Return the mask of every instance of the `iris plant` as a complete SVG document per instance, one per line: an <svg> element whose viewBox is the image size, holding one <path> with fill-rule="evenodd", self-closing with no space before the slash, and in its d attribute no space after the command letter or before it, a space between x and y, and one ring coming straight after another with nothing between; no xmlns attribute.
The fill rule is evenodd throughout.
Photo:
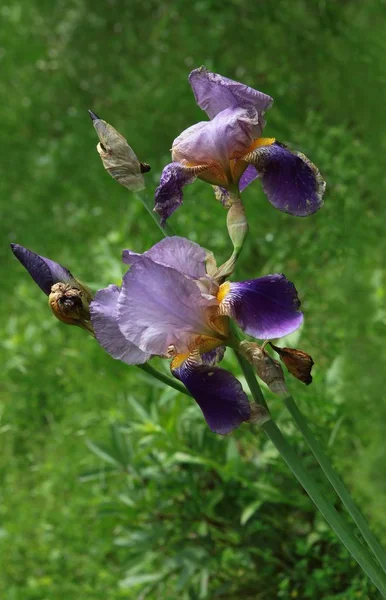
<svg viewBox="0 0 386 600"><path fill-rule="evenodd" d="M197 103L207 114L210 120L193 125L181 133L174 141L172 147L172 162L164 168L155 196L156 202L155 208L164 222L182 202L182 188L191 183L198 177L216 187L216 196L228 205L253 181L259 177L266 195L271 204L280 210L296 216L306 216L315 212L321 207L325 184L317 168L304 154L292 151L274 138L263 138L262 133L265 125L264 114L272 105L273 98L250 87L209 71L202 67L191 72L189 79Z"/></svg>
<svg viewBox="0 0 386 600"><path fill-rule="evenodd" d="M270 97L247 86L201 68L193 71L189 78L197 103L211 119L194 125L178 135L172 146L172 163L164 168L155 196L155 211L160 215L162 231L167 235L172 231L166 220L182 202L182 188L198 177L214 186L216 195L228 210L227 224L234 250L229 260L218 268L212 254L194 242L174 235L156 244L142 255L125 249L122 260L130 266L123 279L122 286L110 285L94 295L64 267L17 244L11 244L13 252L48 298L51 311L63 323L79 326L92 334L110 355L128 364L135 364L151 375L196 399L212 431L222 434L228 433L245 421L258 422L335 532L380 591L386 598L386 556L352 499L286 388L282 368L265 349L268 343L279 355L290 373L308 385L311 381L312 358L303 351L276 346L269 341L289 334L301 325L303 318L295 286L281 273L240 282L229 282L248 228L239 193L258 176L269 201L277 208L296 216L309 216L321 207L325 185L317 169L303 154L292 151L273 138L263 138L264 113L273 104ZM255 376L254 370L272 390L282 395L284 403L327 478L347 509L377 561L378 565L304 467L267 411L267 405ZM113 178L137 194L146 185L143 176L151 167L139 161L124 137L110 125L89 112L99 137L98 151L104 166ZM217 366L223 357L226 345L234 349L255 402L251 405L240 383L231 372ZM169 358L173 378L163 374L146 363L154 356ZM239 329L248 335L264 341L262 345L240 338ZM146 197L139 197L160 226L159 218L152 210Z"/></svg>
<svg viewBox="0 0 386 600"><path fill-rule="evenodd" d="M91 318L97 340L112 356L130 364L144 363L154 355L171 358L171 370L174 376L181 380L200 406L211 429L220 434L228 433L250 417L249 402L239 382L231 373L214 365L222 358L224 345L234 345L229 325L230 316L248 334L260 339L278 338L292 332L300 326L304 317L299 310L300 303L294 285L281 274L270 275L249 281L218 284L206 269L207 252L197 244L181 237L171 237L163 240L142 255L126 250L122 253L124 262L132 266L123 278L122 288L112 285L98 292L90 306Z"/></svg>

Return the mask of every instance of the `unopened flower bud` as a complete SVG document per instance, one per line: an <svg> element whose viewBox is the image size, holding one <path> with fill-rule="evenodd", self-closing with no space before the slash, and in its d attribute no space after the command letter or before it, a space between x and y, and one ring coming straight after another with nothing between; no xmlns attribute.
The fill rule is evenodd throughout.
<svg viewBox="0 0 386 600"><path fill-rule="evenodd" d="M151 167L148 164L140 162L132 149L128 144L126 139L112 126L100 118L93 112L89 111L90 115L99 138L100 142L97 146L97 150L100 155L103 164L108 173L122 185L133 191L139 191L145 187L144 179L142 174L149 171Z"/></svg>
<svg viewBox="0 0 386 600"><path fill-rule="evenodd" d="M248 225L244 207L241 201L237 200L232 203L227 214L227 228L236 253L239 253L243 245L244 240L248 230Z"/></svg>
<svg viewBox="0 0 386 600"><path fill-rule="evenodd" d="M89 307L92 297L90 290L86 287L75 280L69 283L57 283L53 285L49 297L49 303L51 310L56 318L66 324L79 326L93 335L93 328L91 324Z"/></svg>
<svg viewBox="0 0 386 600"><path fill-rule="evenodd" d="M261 347L256 343L244 341L240 343L239 350L242 355L251 363L260 379L266 384L273 393L282 396L286 396L289 394L285 384L284 374L279 362L274 359Z"/></svg>
<svg viewBox="0 0 386 600"><path fill-rule="evenodd" d="M11 244L11 248L14 254L40 288L49 298L49 304L54 315L61 321L67 324L76 325L81 327L93 335L94 334L90 319L89 306L92 299L92 294L88 287L78 281L67 268L52 260L37 254L18 244Z"/></svg>
<svg viewBox="0 0 386 600"><path fill-rule="evenodd" d="M311 372L314 362L311 356L304 352L293 348L281 348L270 343L271 347L278 353L282 361L286 366L288 371L295 377L307 385L309 385L312 381L312 377Z"/></svg>

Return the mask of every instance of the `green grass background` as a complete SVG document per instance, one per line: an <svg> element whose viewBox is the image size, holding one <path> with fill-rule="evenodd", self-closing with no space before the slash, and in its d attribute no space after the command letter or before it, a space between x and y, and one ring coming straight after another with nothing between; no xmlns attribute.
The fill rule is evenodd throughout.
<svg viewBox="0 0 386 600"><path fill-rule="evenodd" d="M191 69L201 65L269 93L276 101L267 116L266 133L304 152L318 165L328 184L323 210L308 219L297 219L274 210L256 183L243 194L251 232L235 273L237 280L283 270L296 284L306 316L304 328L291 340L315 358L314 382L308 389L292 379L289 386L380 540L386 543L386 493L385 458L386 406L384 398L386 317L385 296L386 6L384 1L277 0L252 2L207 0L177 1L4 0L0 8L1 239L0 402L0 597L6 600L59 600L243 598L366 599L379 597L327 527L264 435L244 426L228 438L211 434L193 402L145 378L138 369L114 361L79 329L66 327L52 319L44 297L9 251L9 242L16 242L60 262L95 289L121 278L120 252L125 246L143 252L161 236L141 205L103 171L95 149L97 139L86 112L89 107L124 133L140 158L153 166L145 180L152 195L174 139L187 126L205 118L195 102L186 78ZM170 219L177 232L213 250L220 263L229 256L230 246L225 227L225 211L214 200L209 186L199 181L186 189L184 206ZM312 471L317 469L279 400L267 394L272 412ZM237 365L228 356L227 365L237 373Z"/></svg>

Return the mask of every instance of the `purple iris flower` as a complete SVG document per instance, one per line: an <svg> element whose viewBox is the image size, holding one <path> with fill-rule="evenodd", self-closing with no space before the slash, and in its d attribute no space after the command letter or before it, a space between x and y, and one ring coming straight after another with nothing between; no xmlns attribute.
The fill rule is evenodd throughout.
<svg viewBox="0 0 386 600"><path fill-rule="evenodd" d="M268 339L281 337L297 329L302 322L303 316L299 309L300 304L295 287L280 273L242 282L226 282L221 285L208 275L206 267L207 251L195 243L180 237L168 237L141 255L128 250L123 251L123 261L131 266L123 279L121 288L112 285L99 291L90 305L91 319L97 340L112 356L129 364L142 364L154 355L171 358L171 370L173 375L182 381L199 405L211 430L224 435L250 418L250 408L247 396L236 378L229 372L216 366L223 356L225 346L230 342L228 319L233 318L245 332L259 339Z"/></svg>
<svg viewBox="0 0 386 600"><path fill-rule="evenodd" d="M197 103L207 114L210 120L198 123L185 130L174 140L172 148L172 163L167 165L162 172L160 184L155 193L155 210L164 222L182 202L182 188L198 177L220 188L223 201L230 193L237 194L247 187L253 180L259 177L268 200L279 210L298 216L306 216L315 212L321 207L325 184L317 168L307 157L288 148L274 139L261 137L265 122L263 116L273 103L272 97L245 85L208 71L202 67L191 72L189 79Z"/></svg>

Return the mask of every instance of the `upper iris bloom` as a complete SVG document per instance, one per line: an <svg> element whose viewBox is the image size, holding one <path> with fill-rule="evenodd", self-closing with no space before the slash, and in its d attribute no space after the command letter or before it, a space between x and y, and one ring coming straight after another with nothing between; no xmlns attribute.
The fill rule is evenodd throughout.
<svg viewBox="0 0 386 600"><path fill-rule="evenodd" d="M181 380L198 403L210 427L214 432L226 434L251 417L248 399L237 379L228 371L214 366L223 356L224 346L232 343L229 332L230 316L248 334L260 339L279 338L297 329L302 322L303 314L298 310L300 305L294 285L280 273L238 283L226 282L220 285L207 273L212 271L206 250L182 237L170 237L163 240L141 255L127 250L123 251L123 261L131 266L123 279L121 288L113 285L98 291L90 306L91 319L97 340L112 356L129 364L142 364L155 355L172 358L171 369L174 376Z"/></svg>
<svg viewBox="0 0 386 600"><path fill-rule="evenodd" d="M182 186L193 182L196 177L220 187L223 201L230 193L237 195L256 178L260 177L264 191L271 203L280 210L296 216L306 216L315 212L321 207L325 184L318 170L308 158L301 153L293 152L273 138L261 138L265 123L263 116L274 102L270 96L201 67L191 72L189 78L197 103L207 114L210 120L198 123L183 131L173 142L172 151L173 162L165 167L161 176L160 184L155 193L155 209L165 221L182 202Z"/></svg>

